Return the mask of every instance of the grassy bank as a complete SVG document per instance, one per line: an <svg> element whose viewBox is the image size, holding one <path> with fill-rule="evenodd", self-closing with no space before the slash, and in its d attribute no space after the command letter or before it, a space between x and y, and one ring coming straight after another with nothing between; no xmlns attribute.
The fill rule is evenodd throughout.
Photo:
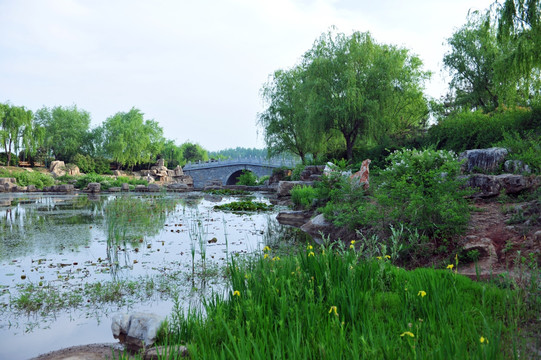
<svg viewBox="0 0 541 360"><path fill-rule="evenodd" d="M206 315L193 311L185 315L182 311L174 312L169 320L169 334L162 339L164 344L186 343L191 356L196 359L232 358L239 359L263 359L272 358L307 359L311 358L330 359L472 359L502 359L521 357L523 335L520 330L520 324L539 313L539 304L527 304L523 292L475 282L456 273L457 263L451 264L445 269L419 269L408 271L392 265L387 257L364 261L354 249L332 250L309 248L299 254L279 257L266 248L264 254L243 264L231 263L231 291L225 296L215 296L206 302Z"/></svg>

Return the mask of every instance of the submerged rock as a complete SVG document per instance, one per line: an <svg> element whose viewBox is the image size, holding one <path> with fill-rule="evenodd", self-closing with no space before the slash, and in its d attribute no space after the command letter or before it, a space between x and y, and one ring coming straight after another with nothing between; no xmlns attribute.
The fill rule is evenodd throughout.
<svg viewBox="0 0 541 360"><path fill-rule="evenodd" d="M111 328L114 338L119 339L120 343L124 344L129 351L137 351L141 349L150 347L155 343L158 330L163 320L161 317L155 314L141 313L134 313L132 314L118 314L113 317Z"/></svg>

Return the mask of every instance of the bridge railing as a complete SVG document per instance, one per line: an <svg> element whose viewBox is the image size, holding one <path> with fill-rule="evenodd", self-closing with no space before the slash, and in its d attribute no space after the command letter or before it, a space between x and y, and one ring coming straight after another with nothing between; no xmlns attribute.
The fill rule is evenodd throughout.
<svg viewBox="0 0 541 360"><path fill-rule="evenodd" d="M278 158L274 158L268 159L264 157L245 157L247 158L226 159L203 162L200 161L195 163L189 162L183 167L183 170L190 170L203 168L216 167L228 166L233 165L256 165L274 167L293 167L301 161L299 160L286 159Z"/></svg>

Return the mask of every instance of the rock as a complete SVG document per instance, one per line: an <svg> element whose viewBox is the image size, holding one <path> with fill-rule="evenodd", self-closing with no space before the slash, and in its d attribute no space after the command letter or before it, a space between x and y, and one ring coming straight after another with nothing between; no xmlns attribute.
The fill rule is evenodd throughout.
<svg viewBox="0 0 541 360"><path fill-rule="evenodd" d="M15 184L17 183L6 182L3 187L5 192L17 192L19 187Z"/></svg>
<svg viewBox="0 0 541 360"><path fill-rule="evenodd" d="M476 174L469 177L465 185L477 191L471 197L487 197L496 196L500 194L501 186L496 180L495 182L494 176L490 175Z"/></svg>
<svg viewBox="0 0 541 360"><path fill-rule="evenodd" d="M36 192L38 190L35 185L28 185L26 191L29 192Z"/></svg>
<svg viewBox="0 0 541 360"><path fill-rule="evenodd" d="M332 228L333 228L332 224L325 219L324 214L319 214L300 227L301 230L307 233L319 244L323 243L322 233L325 234L329 233Z"/></svg>
<svg viewBox="0 0 541 360"><path fill-rule="evenodd" d="M299 227L308 222L313 214L313 211L283 211L278 214L276 218L279 223L283 225L288 225L292 226Z"/></svg>
<svg viewBox="0 0 541 360"><path fill-rule="evenodd" d="M154 314L140 313L135 313L130 315L126 314L118 314L113 317L111 328L114 338L117 339L126 346L127 349L131 351L138 351L143 348L151 347L155 342L158 330L163 319L159 316Z"/></svg>
<svg viewBox="0 0 541 360"><path fill-rule="evenodd" d="M182 169L178 164L177 167L172 171L174 171L174 175L172 176L183 176L184 174Z"/></svg>
<svg viewBox="0 0 541 360"><path fill-rule="evenodd" d="M534 178L522 176L523 175L504 174L495 176L496 181L504 188L507 194L516 194L521 192L527 189L530 189L534 184Z"/></svg>
<svg viewBox="0 0 541 360"><path fill-rule="evenodd" d="M81 174L78 166L74 164L67 164L66 166L66 170L69 175L73 176L77 176Z"/></svg>
<svg viewBox="0 0 541 360"><path fill-rule="evenodd" d="M317 166L311 165L309 166L305 166L304 170L301 172L300 177L302 181L309 181L313 180L311 176L316 176L318 179L323 173L323 171L325 167L324 165L319 165Z"/></svg>
<svg viewBox="0 0 541 360"><path fill-rule="evenodd" d="M44 191L53 192L69 193L74 191L75 190L74 185L70 184L60 184L62 185L57 185L49 187L44 187Z"/></svg>
<svg viewBox="0 0 541 360"><path fill-rule="evenodd" d="M369 187L369 165L371 162L370 158L363 161L361 166L360 171L355 173L350 176L350 180L354 186L363 186L364 190L367 190Z"/></svg>
<svg viewBox="0 0 541 360"><path fill-rule="evenodd" d="M173 183L168 185L167 184L167 188L170 190L177 191L187 191L189 186L183 183Z"/></svg>
<svg viewBox="0 0 541 360"><path fill-rule="evenodd" d="M508 194L516 194L535 187L539 183L539 178L532 176L515 175L511 174L494 175L474 174L469 177L466 183L467 186L478 190L471 197L485 197L498 196L503 189Z"/></svg>
<svg viewBox="0 0 541 360"><path fill-rule="evenodd" d="M66 167L64 161L60 161L54 160L56 161L52 161L49 167L49 170L55 178L56 177L62 176L66 174Z"/></svg>
<svg viewBox="0 0 541 360"><path fill-rule="evenodd" d="M519 160L508 160L504 162L504 171L507 173L516 173L528 174L532 173L528 165Z"/></svg>
<svg viewBox="0 0 541 360"><path fill-rule="evenodd" d="M107 190L110 192L121 192L121 187L111 187Z"/></svg>
<svg viewBox="0 0 541 360"><path fill-rule="evenodd" d="M125 176L125 174L120 170L114 170L113 173L113 175L117 177L121 176Z"/></svg>
<svg viewBox="0 0 541 360"><path fill-rule="evenodd" d="M126 191L126 192L130 190L129 185L128 183L122 183L121 187L121 191Z"/></svg>
<svg viewBox="0 0 541 360"><path fill-rule="evenodd" d="M165 163L163 158L159 158L161 159L158 159L156 163L156 167L162 168L166 166L164 165Z"/></svg>
<svg viewBox="0 0 541 360"><path fill-rule="evenodd" d="M92 182L88 184L85 190L86 191L92 193L99 193L101 190L101 184L96 182Z"/></svg>
<svg viewBox="0 0 541 360"><path fill-rule="evenodd" d="M148 191L151 192L159 192L161 190L161 186L158 185L153 183L154 184L149 184L147 188Z"/></svg>
<svg viewBox="0 0 541 360"><path fill-rule="evenodd" d="M535 232L533 236L535 242L540 243L541 243L541 230L539 230Z"/></svg>
<svg viewBox="0 0 541 360"><path fill-rule="evenodd" d="M0 186L7 184L16 184L16 178L0 178Z"/></svg>
<svg viewBox="0 0 541 360"><path fill-rule="evenodd" d="M312 186L314 182L296 181L281 181L278 183L277 192L277 196L279 197L290 196L290 192L294 186Z"/></svg>
<svg viewBox="0 0 541 360"><path fill-rule="evenodd" d="M172 358L170 359L177 358L173 356L189 357L189 355L187 347L180 345L172 345L168 346L160 346L152 348L147 350L144 356L144 360L152 360L167 359Z"/></svg>
<svg viewBox="0 0 541 360"><path fill-rule="evenodd" d="M464 251L478 250L480 255L477 265L483 270L490 270L498 261L496 250L493 244L491 239L487 238L482 238L479 240L468 241L463 247Z"/></svg>
<svg viewBox="0 0 541 360"><path fill-rule="evenodd" d="M135 191L140 192L144 192L148 191L148 190L147 186L143 185L136 185L135 187Z"/></svg>
<svg viewBox="0 0 541 360"><path fill-rule="evenodd" d="M491 172L499 169L499 168L503 163L508 152L508 150L504 148L500 148L492 147L494 148L482 149L477 149L467 150L459 155L459 160L466 160L463 166L463 170L470 173L475 170L479 170L483 172Z"/></svg>

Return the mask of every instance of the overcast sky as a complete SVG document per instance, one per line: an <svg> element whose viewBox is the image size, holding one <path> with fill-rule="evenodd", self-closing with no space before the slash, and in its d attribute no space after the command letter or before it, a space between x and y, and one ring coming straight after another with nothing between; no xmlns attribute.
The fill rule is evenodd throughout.
<svg viewBox="0 0 541 360"><path fill-rule="evenodd" d="M260 89L274 70L293 66L320 35L334 25L342 32L369 31L378 42L406 47L423 60L426 68L434 73L426 88L427 95L438 98L446 92L448 80L442 77L442 57L446 50L445 41L459 27L465 23L468 10L486 10L493 0L200 0L0 0L0 102L9 102L35 111L42 106L75 105L92 113L92 127L99 125L108 117L135 107L145 113L145 118L157 120L163 128L165 137L180 144L188 140L195 142L212 151L234 147L264 147L262 131L256 127L257 114L263 110Z"/></svg>

